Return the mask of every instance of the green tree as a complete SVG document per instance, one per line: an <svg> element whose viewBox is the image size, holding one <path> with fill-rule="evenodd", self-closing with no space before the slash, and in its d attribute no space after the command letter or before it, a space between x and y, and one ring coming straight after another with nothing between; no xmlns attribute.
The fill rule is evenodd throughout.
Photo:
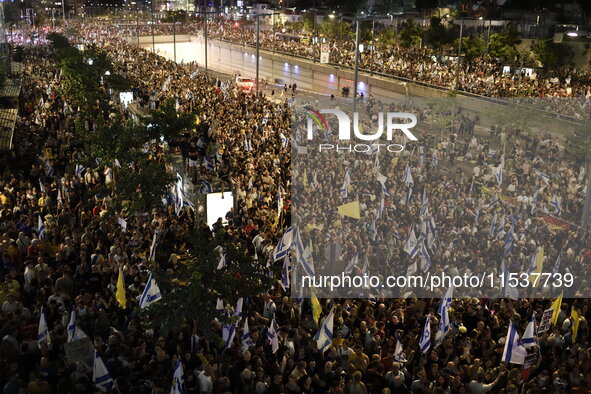
<svg viewBox="0 0 591 394"><path fill-rule="evenodd" d="M90 116L96 113L97 108L100 112L106 112L109 108L108 92L105 88L104 82L106 73L114 68L106 53L92 47L83 52L76 49L68 50L68 55L61 59L63 92L70 103L80 107L85 116Z"/></svg>
<svg viewBox="0 0 591 394"><path fill-rule="evenodd" d="M492 34L489 41L489 54L493 57L503 59L509 61L513 61L517 55L517 51L516 47L521 41L517 32L513 29L506 29L501 32Z"/></svg>
<svg viewBox="0 0 591 394"><path fill-rule="evenodd" d="M171 99L166 101L160 106L158 110L152 110L144 123L150 125L146 130L150 140L155 140L162 139L170 144L173 143L181 137L184 132L188 131L194 127L194 123L195 115L188 113L179 113L176 109L176 102Z"/></svg>
<svg viewBox="0 0 591 394"><path fill-rule="evenodd" d="M422 38L422 28L415 23L414 19L410 18L401 24L401 29L399 35L399 39L402 46L407 47L417 45L421 42Z"/></svg>
<svg viewBox="0 0 591 394"><path fill-rule="evenodd" d="M143 315L148 317L147 322L151 327L158 328L165 333L194 322L199 333L218 346L222 345L221 337L211 328L214 317L225 323L237 320L215 310L217 298L224 300L227 304L234 306L241 297L247 298L261 295L269 288L271 283L263 264L254 260L248 251L246 242L231 237L223 229L214 234L200 228L192 231L185 240L190 253L182 257L182 261L175 272L156 269L155 276L163 296L162 302L155 303L143 311ZM216 269L220 259L220 248L225 252L226 266L220 270ZM170 252L178 252L174 250L166 251L162 255L167 257Z"/></svg>
<svg viewBox="0 0 591 394"><path fill-rule="evenodd" d="M309 11L304 13L302 18L303 26L303 30L308 33L313 33L314 29L314 23L315 13L311 11Z"/></svg>
<svg viewBox="0 0 591 394"><path fill-rule="evenodd" d="M462 38L462 52L465 56L467 61L470 61L484 54L486 50L486 45L482 36L479 35L477 36L466 37Z"/></svg>
<svg viewBox="0 0 591 394"><path fill-rule="evenodd" d="M395 35L395 30L392 28L385 28L380 31L377 36L378 43L377 44L382 47L385 48L389 47L395 44L396 34Z"/></svg>
<svg viewBox="0 0 591 394"><path fill-rule="evenodd" d="M537 61L541 63L544 69L551 69L564 64L564 59L568 59L573 55L569 48L562 44L554 43L549 39L542 39L534 42L532 45L531 49Z"/></svg>
<svg viewBox="0 0 591 394"><path fill-rule="evenodd" d="M324 17L322 24L318 27L319 33L328 38L348 37L351 32L351 27L349 22L342 21L335 17L334 18Z"/></svg>
<svg viewBox="0 0 591 394"><path fill-rule="evenodd" d="M442 23L441 18L436 17L432 17L430 21L430 26L425 32L425 38L426 44L437 50L441 49L445 45L451 43L451 36L450 32Z"/></svg>
<svg viewBox="0 0 591 394"><path fill-rule="evenodd" d="M148 211L154 207L159 207L163 205L162 199L174 181L174 177L166 171L164 164L154 160L147 155L136 154L135 161L128 163L122 163L122 167L117 172L115 196L116 206L126 209L129 213L136 214Z"/></svg>

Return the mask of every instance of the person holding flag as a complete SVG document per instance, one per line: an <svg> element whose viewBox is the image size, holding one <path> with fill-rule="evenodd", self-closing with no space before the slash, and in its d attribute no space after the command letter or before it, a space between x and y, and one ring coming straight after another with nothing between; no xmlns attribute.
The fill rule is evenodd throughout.
<svg viewBox="0 0 591 394"><path fill-rule="evenodd" d="M151 304L156 302L162 299L162 296L160 290L157 285L155 280L153 277L152 273L150 273L146 286L140 298L139 303L139 307L142 309L149 307Z"/></svg>
<svg viewBox="0 0 591 394"><path fill-rule="evenodd" d="M104 393L110 392L114 384L114 381L111 376L98 352L95 349L94 354L93 376L93 380L95 387Z"/></svg>
<svg viewBox="0 0 591 394"><path fill-rule="evenodd" d="M177 358L175 364L173 377L173 381L171 387L170 394L186 394L185 386L184 373L182 364L180 358Z"/></svg>
<svg viewBox="0 0 591 394"><path fill-rule="evenodd" d="M429 313L426 317L424 327L419 340L419 347L422 354L426 353L429 349L431 345L431 331L430 322L431 316Z"/></svg>
<svg viewBox="0 0 591 394"><path fill-rule="evenodd" d="M125 309L127 304L126 303L126 291L122 266L120 264L119 269L119 271L116 288L116 299L119 304L121 308Z"/></svg>
<svg viewBox="0 0 591 394"><path fill-rule="evenodd" d="M315 335L314 339L320 352L323 353L329 349L332 344L333 337L334 321L334 307L330 312L328 316L323 321L321 326Z"/></svg>

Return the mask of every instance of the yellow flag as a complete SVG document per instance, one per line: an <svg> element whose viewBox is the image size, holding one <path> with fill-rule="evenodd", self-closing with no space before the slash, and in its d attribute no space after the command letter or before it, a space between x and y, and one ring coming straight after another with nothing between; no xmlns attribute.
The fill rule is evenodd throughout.
<svg viewBox="0 0 591 394"><path fill-rule="evenodd" d="M341 215L350 217L356 219L360 219L360 210L359 201L353 201L355 202L348 203L337 207L338 213Z"/></svg>
<svg viewBox="0 0 591 394"><path fill-rule="evenodd" d="M576 311L574 307L573 307L571 312L572 328L572 343L575 343L577 336L579 325L580 320L578 312Z"/></svg>
<svg viewBox="0 0 591 394"><path fill-rule="evenodd" d="M314 291L312 291L311 294L311 302L313 314L313 317L316 324L318 327L318 324L322 309L318 299L317 298Z"/></svg>
<svg viewBox="0 0 591 394"><path fill-rule="evenodd" d="M531 274L529 281L535 286L533 287L538 287L542 281L541 272L542 274L544 255L544 248L543 246L537 251L536 258L536 268L535 273L539 275L532 276Z"/></svg>
<svg viewBox="0 0 591 394"><path fill-rule="evenodd" d="M304 185L305 187L309 186L309 184L306 170L304 170L303 177Z"/></svg>
<svg viewBox="0 0 591 394"><path fill-rule="evenodd" d="M555 325L557 324L561 308L563 296L563 295L562 291L560 295L551 306L554 310L552 317L552 324Z"/></svg>
<svg viewBox="0 0 591 394"><path fill-rule="evenodd" d="M123 273L121 265L119 268L119 272L116 289L116 299L122 308L126 308L126 300L125 287Z"/></svg>

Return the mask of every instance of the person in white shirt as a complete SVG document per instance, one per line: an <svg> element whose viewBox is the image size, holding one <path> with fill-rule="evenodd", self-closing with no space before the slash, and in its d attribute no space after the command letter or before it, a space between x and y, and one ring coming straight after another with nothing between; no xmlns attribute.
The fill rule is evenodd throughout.
<svg viewBox="0 0 591 394"><path fill-rule="evenodd" d="M197 378L199 382L200 393L204 394L213 393L212 367L208 365L203 369L205 370L200 371Z"/></svg>
<svg viewBox="0 0 591 394"><path fill-rule="evenodd" d="M486 384L482 383L482 376L479 376L476 380L472 380L468 385L468 389L470 393L475 394L483 394L491 391L494 387L499 381L501 377L507 373L501 365L502 371L496 378L492 383Z"/></svg>

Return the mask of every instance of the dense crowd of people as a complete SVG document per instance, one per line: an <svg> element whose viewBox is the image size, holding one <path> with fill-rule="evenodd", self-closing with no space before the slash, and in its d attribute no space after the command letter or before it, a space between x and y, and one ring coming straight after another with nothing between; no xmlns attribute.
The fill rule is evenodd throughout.
<svg viewBox="0 0 591 394"><path fill-rule="evenodd" d="M427 317L436 328L438 299L419 299L413 293L391 298L342 298L322 301L324 316L334 307L334 336L330 348L321 354L313 338L317 328L309 302L290 298L277 282L267 294L245 301L243 322L228 349L220 358L206 338L195 337L190 325L164 335L157 329L144 330L137 302L147 283L146 261L155 228L159 233L158 263L173 270L188 226L194 225L194 216L188 208L177 216L168 206L134 217L108 213L110 196L95 193L113 182L113 168L87 165L82 175L75 170L82 159L74 131L76 117L62 93L59 67L48 45L27 45L15 149L0 159L0 253L2 257L0 301L0 382L4 393L74 393L95 391L90 367L67 359L64 352L71 310L76 312L76 323L91 338L121 393L162 393L170 390L176 359L182 360L186 393L498 393L585 392L591 385L591 361L588 320L591 316L588 299L564 300L556 325L538 338L541 359L533 376L521 386L519 365L505 365L500 361L510 320L522 332L534 311L539 318L553 300L539 298L504 299L497 296L453 299L450 316L451 331L441 345L422 354L417 344ZM330 227L309 226L302 231L303 240L312 242L311 255L320 262L321 247L336 228L356 232L358 246L367 245L367 251L344 247L346 265L357 252L360 263L352 270L362 272L365 260L378 256L393 270L406 271L410 262L403 245L410 226L418 220L422 197L401 205L408 187L401 176L408 162L416 196L426 194L437 229L436 245L431 254L432 271L499 265L499 252L512 222L515 242L508 268L522 272L539 245L545 248L544 270L549 271L562 250L562 266L583 279L591 256L587 234L573 226L554 229L536 215L553 209L550 205L556 194L562 209L560 218L570 222L581 213L586 175L581 163L570 158L556 136L542 131L533 135L492 131L490 136L475 133L476 117L460 110L458 124L436 138L431 129L421 129L420 139L401 156L358 156L345 166L342 159L312 157L296 175L307 182L291 191L291 151L283 142L292 135L293 109L286 104L274 104L261 95L249 95L219 84L216 80L123 41L111 27L86 26L80 29L73 41L100 45L114 61L114 71L132 80L135 101L140 108L157 108L167 98L175 99L178 112L199 109L200 117L194 129L178 147L196 184L203 179L232 191L237 203L228 218L228 233L251 242L262 264L268 261L286 226L275 226L280 192L285 213L291 213L290 199L298 200L294 215L303 212L320 223L330 219ZM386 177L385 212L375 226L376 240L354 227L348 219L325 218L316 206L333 206L359 198L364 223L375 216L382 188L373 181L378 173ZM428 105L408 104L398 108L421 114L421 119L435 126L437 114ZM117 267L124 269L127 305L123 310L116 301ZM41 306L45 313L52 343L36 341ZM505 180L499 189L491 164L497 165L505 152ZM272 320L278 327L278 349L274 350L267 337ZM340 192L345 167L352 169L347 198ZM249 325L252 344L243 348L241 340L245 320ZM306 204L306 197L314 201L313 189L322 189L324 204ZM493 237L488 235L495 213L499 224ZM394 357L398 341L403 345L404 358ZM581 319L575 323L570 308L578 309ZM497 204L487 207L497 194L503 197ZM126 220L126 232L116 220L117 216ZM536 169L550 178L542 179ZM45 225L40 232L39 217Z"/></svg>
<svg viewBox="0 0 591 394"><path fill-rule="evenodd" d="M463 63L458 79L455 54L441 57L440 51L436 51L426 46L419 47L415 46L407 47L396 45L376 45L376 50L365 50L360 55L360 68L369 72L380 73L443 87L491 97L591 97L591 74L584 70L570 67L551 70L536 69L533 76L517 75L513 73L503 73L504 60L484 56ZM260 30L260 44L262 48L315 60L320 59L321 45L328 44L330 51L330 62L342 66L353 67L355 58L354 53L354 41L347 39L322 39L318 42L297 38L299 34L280 34L268 29ZM217 20L208 22L208 35L211 37L252 46L256 44L256 31L252 25L244 25L243 21ZM120 29L129 35L172 34L172 25L148 25L134 26L131 22L127 25L121 24ZM176 33L203 35L203 22L199 23L185 23L176 25Z"/></svg>

